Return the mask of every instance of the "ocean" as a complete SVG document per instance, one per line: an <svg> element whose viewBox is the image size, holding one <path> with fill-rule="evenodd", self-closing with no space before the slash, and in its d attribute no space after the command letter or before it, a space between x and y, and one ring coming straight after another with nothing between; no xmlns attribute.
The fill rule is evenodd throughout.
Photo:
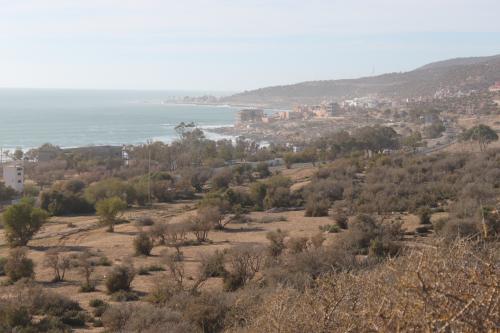
<svg viewBox="0 0 500 333"><path fill-rule="evenodd" d="M221 106L212 106L165 104L166 100L181 96L196 96L201 94L196 92L148 91L102 91L80 90L0 89L0 147L11 149L18 147L24 150L49 143L64 147L76 147L92 145L117 145L146 143L148 140L170 142L177 138L174 127L181 122L193 122L203 129L214 127L230 126L234 125L237 108ZM206 132L206 136L213 139L224 138L218 134Z"/></svg>

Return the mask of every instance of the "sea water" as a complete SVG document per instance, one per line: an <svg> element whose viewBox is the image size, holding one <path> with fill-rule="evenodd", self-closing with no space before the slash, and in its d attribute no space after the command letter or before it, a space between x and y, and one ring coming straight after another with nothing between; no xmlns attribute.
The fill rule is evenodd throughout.
<svg viewBox="0 0 500 333"><path fill-rule="evenodd" d="M208 129L214 127L230 126L234 124L237 108L226 106L187 105L171 104L164 102L180 96L195 96L201 94L197 92L148 91L114 91L66 90L5 89L0 89L0 147L12 149L18 147L25 149L38 147L46 142L63 147L76 147L92 145L117 145L146 143L148 140L170 142L178 137L174 128L181 122L193 122L202 129ZM207 137L214 139L223 138L213 133L206 132Z"/></svg>

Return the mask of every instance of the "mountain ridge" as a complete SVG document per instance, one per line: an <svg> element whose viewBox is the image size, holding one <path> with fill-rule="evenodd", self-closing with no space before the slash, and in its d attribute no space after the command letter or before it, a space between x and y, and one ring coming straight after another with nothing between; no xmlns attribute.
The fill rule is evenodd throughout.
<svg viewBox="0 0 500 333"><path fill-rule="evenodd" d="M335 101L374 94L383 97L401 99L423 97L432 97L439 89L447 89L453 91L459 91L482 90L486 89L495 82L500 80L500 54L491 56L456 58L433 62L407 72L396 72L352 79L307 81L287 85L273 86L247 91L223 98L224 103L260 106L265 107L289 107L295 104L315 104L324 101Z"/></svg>

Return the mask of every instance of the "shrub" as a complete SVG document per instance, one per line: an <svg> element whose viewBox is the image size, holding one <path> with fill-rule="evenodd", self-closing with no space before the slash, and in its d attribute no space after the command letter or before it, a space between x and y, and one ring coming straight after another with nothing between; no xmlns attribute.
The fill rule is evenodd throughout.
<svg viewBox="0 0 500 333"><path fill-rule="evenodd" d="M165 271L165 268L163 266L156 264L152 264L147 267L147 269L151 272L156 272Z"/></svg>
<svg viewBox="0 0 500 333"><path fill-rule="evenodd" d="M4 267L5 272L9 279L13 282L17 281L23 278L34 278L34 264L32 260L27 257L27 252L25 248L15 248L10 251L9 256L6 261Z"/></svg>
<svg viewBox="0 0 500 333"><path fill-rule="evenodd" d="M368 253L371 256L380 257L384 257L387 255L396 255L398 252L400 248L399 246L392 242L384 242L377 238L372 240L371 239L369 248Z"/></svg>
<svg viewBox="0 0 500 333"><path fill-rule="evenodd" d="M415 229L415 232L418 234L425 234L429 232L430 226L428 225L423 225L425 226L420 226Z"/></svg>
<svg viewBox="0 0 500 333"><path fill-rule="evenodd" d="M193 332L200 331L196 327L183 320L179 313L173 311L166 307L158 308L150 304L124 304L116 306L110 306L105 312L102 317L102 323L106 330L110 332L170 332L174 333Z"/></svg>
<svg viewBox="0 0 500 333"><path fill-rule="evenodd" d="M150 272L156 272L165 271L165 268L161 266L156 264L151 264L153 265L146 266L142 266L138 269L137 274L140 275L150 275Z"/></svg>
<svg viewBox="0 0 500 333"><path fill-rule="evenodd" d="M326 199L320 199L314 195L311 195L307 200L305 210L305 216L310 217L315 217L328 216L328 211L330 206L330 202Z"/></svg>
<svg viewBox="0 0 500 333"><path fill-rule="evenodd" d="M432 212L430 208L426 206L419 208L418 212L419 221L420 219L420 224L430 224L431 222L431 214Z"/></svg>
<svg viewBox="0 0 500 333"><path fill-rule="evenodd" d="M166 276L162 276L154 280L153 288L149 293L146 298L147 301L153 304L163 306L169 302L173 296L182 291L179 287L179 285L170 279L169 280Z"/></svg>
<svg viewBox="0 0 500 333"><path fill-rule="evenodd" d="M371 216L364 214L359 214L354 220L349 227L349 228L344 234L343 241L347 248L362 250L367 250L370 245L371 240L375 238L378 234L378 230L376 222Z"/></svg>
<svg viewBox="0 0 500 333"><path fill-rule="evenodd" d="M2 299L0 301L0 332L68 332L72 329L66 325L78 326L82 326L88 318L77 303L61 295L42 288L29 281L25 281L16 283L9 292L15 301Z"/></svg>
<svg viewBox="0 0 500 333"><path fill-rule="evenodd" d="M92 184L88 187L85 190L84 196L90 203L95 204L100 201L115 197L119 198L129 204L133 203L136 199L136 194L135 190L132 185L129 184L116 178L110 178Z"/></svg>
<svg viewBox="0 0 500 333"><path fill-rule="evenodd" d="M101 255L96 263L96 265L101 266L105 266L107 267L112 265L111 261L106 256L102 255Z"/></svg>
<svg viewBox="0 0 500 333"><path fill-rule="evenodd" d="M110 294L117 292L121 290L128 291L135 276L135 272L133 268L134 267L122 265L114 268L107 277L105 281L106 288Z"/></svg>
<svg viewBox="0 0 500 333"><path fill-rule="evenodd" d="M53 270L54 276L52 282L64 281L65 273L69 269L71 265L71 261L69 256L62 255L58 249L54 248L48 250L45 255L44 266Z"/></svg>
<svg viewBox="0 0 500 333"><path fill-rule="evenodd" d="M333 233L337 233L340 232L340 229L338 225L330 224L326 224L328 225L319 226L319 229L323 232Z"/></svg>
<svg viewBox="0 0 500 333"><path fill-rule="evenodd" d="M448 220L437 233L438 235L443 237L447 240L450 241L454 240L458 238L479 236L479 234L476 223L474 221L466 220Z"/></svg>
<svg viewBox="0 0 500 333"><path fill-rule="evenodd" d="M87 293L92 292L96 290L95 288L95 284L94 282L88 283L85 282L80 285L79 291L83 293Z"/></svg>
<svg viewBox="0 0 500 333"><path fill-rule="evenodd" d="M41 227L46 221L49 215L43 210L34 207L34 201L27 198L23 198L20 203L8 207L3 214L3 223L5 231L5 236L7 241L11 247L21 246L25 246L33 236Z"/></svg>
<svg viewBox="0 0 500 333"><path fill-rule="evenodd" d="M445 225L448 223L449 219L450 218L440 218L432 222L432 223L434 231L439 235Z"/></svg>
<svg viewBox="0 0 500 333"><path fill-rule="evenodd" d="M336 225L340 228L343 229L347 229L348 227L348 218L345 214L337 212L333 214L332 215L332 219L335 220Z"/></svg>
<svg viewBox="0 0 500 333"><path fill-rule="evenodd" d="M220 332L224 327L224 322L226 315L230 309L228 303L224 294L218 293L204 293L198 297L193 297L189 298L183 312L183 318L197 327L200 332Z"/></svg>
<svg viewBox="0 0 500 333"><path fill-rule="evenodd" d="M286 216L264 216L257 221L255 222L260 223L264 223L262 224L268 223L279 222L283 222L288 220Z"/></svg>
<svg viewBox="0 0 500 333"><path fill-rule="evenodd" d="M214 228L222 231L225 227L225 225L230 222L228 221L224 223L224 214L222 213L222 209L218 206L214 206L206 205L198 208L197 215L200 220L203 220L203 224L210 225Z"/></svg>
<svg viewBox="0 0 500 333"><path fill-rule="evenodd" d="M116 224L118 217L127 207L127 203L118 197L112 197L110 198L101 200L96 203L96 211L100 219L101 224L107 226L109 232L114 232L114 225Z"/></svg>
<svg viewBox="0 0 500 333"><path fill-rule="evenodd" d="M265 178L271 175L268 164L265 162L261 162L256 165L255 170L259 175L260 178Z"/></svg>
<svg viewBox="0 0 500 333"><path fill-rule="evenodd" d="M43 191L40 196L40 206L51 214L56 216L72 214L82 214L94 212L94 206L83 197L82 193L79 193L67 190L61 190L52 188L54 189Z"/></svg>
<svg viewBox="0 0 500 333"><path fill-rule="evenodd" d="M142 266L137 270L137 274L140 275L149 275L149 271L147 267L143 266Z"/></svg>
<svg viewBox="0 0 500 333"><path fill-rule="evenodd" d="M96 308L100 306L102 306L106 304L105 301L104 301L100 299L91 299L89 302L89 306L95 308Z"/></svg>
<svg viewBox="0 0 500 333"><path fill-rule="evenodd" d="M93 308L92 314L95 316L93 317L101 317L107 309L110 306L106 303L102 303L104 304Z"/></svg>
<svg viewBox="0 0 500 333"><path fill-rule="evenodd" d="M193 216L188 219L187 224L189 225L189 229L191 233L195 236L197 241L201 243L207 241L209 231L212 229L213 225L211 221L207 219L203 218L199 216Z"/></svg>
<svg viewBox="0 0 500 333"><path fill-rule="evenodd" d="M4 182L0 182L0 201L8 201L14 199L16 196L16 191L10 187L7 187Z"/></svg>
<svg viewBox="0 0 500 333"><path fill-rule="evenodd" d="M318 233L311 237L311 242L315 249L316 248L320 248L323 244L325 240L325 238L322 233Z"/></svg>
<svg viewBox="0 0 500 333"><path fill-rule="evenodd" d="M0 303L0 330L4 332L14 332L14 330L24 327L28 327L31 323L32 317L29 312L26 306L21 304L16 304L9 302Z"/></svg>
<svg viewBox="0 0 500 333"><path fill-rule="evenodd" d="M141 232L135 237L134 242L134 247L136 255L142 255L149 256L153 247L153 243L149 235L143 232Z"/></svg>
<svg viewBox="0 0 500 333"><path fill-rule="evenodd" d="M61 322L67 325L75 327L81 327L85 326L85 323L88 318L86 314L84 312L80 311L69 311L65 313L64 313L60 320L61 320Z"/></svg>
<svg viewBox="0 0 500 333"><path fill-rule="evenodd" d="M226 270L224 265L225 259L225 252L217 250L212 254L201 258L201 268L200 268L202 276L207 277L222 277L226 275Z"/></svg>
<svg viewBox="0 0 500 333"><path fill-rule="evenodd" d="M264 207L268 209L278 207L287 207L292 206L292 204L290 192L291 180L288 178L278 175L279 176L274 176L269 179L264 183L266 187L264 200L263 201Z"/></svg>
<svg viewBox="0 0 500 333"><path fill-rule="evenodd" d="M395 332L405 326L405 331L417 332L426 327L430 331L438 331L445 327L451 332L496 332L500 316L498 309L498 297L495 292L498 281L497 259L498 247L479 245L474 242L460 241L449 246L439 240L430 247L417 247L395 259L382 262L371 269L353 270L343 270L331 273L316 280L314 284L301 290L286 287L275 289L258 303L258 307L248 307L244 314L237 317L246 321L245 330L249 332L273 332L278 326L282 332L369 332L375 330L385 332Z"/></svg>
<svg viewBox="0 0 500 333"><path fill-rule="evenodd" d="M295 254L299 253L303 251L307 248L307 244L308 240L306 237L291 237L286 244L287 248L289 249L291 253Z"/></svg>
<svg viewBox="0 0 500 333"><path fill-rule="evenodd" d="M266 237L270 242L269 249L268 247L269 253L270 255L274 257L278 257L282 252L285 248L284 240L288 233L279 229L275 231L267 232Z"/></svg>
<svg viewBox="0 0 500 333"><path fill-rule="evenodd" d="M111 296L111 300L117 302L122 302L135 301L139 299L139 298L136 292L131 291L127 290L120 290L116 292L114 292Z"/></svg>
<svg viewBox="0 0 500 333"><path fill-rule="evenodd" d="M83 276L83 280L80 287L80 292L91 292L95 290L95 282L91 278L95 268L91 258L92 255L87 250L78 256L76 260L76 266L79 272Z"/></svg>
<svg viewBox="0 0 500 333"><path fill-rule="evenodd" d="M153 219L149 217L141 217L135 221L135 225L139 227L150 226L154 225L155 223Z"/></svg>
<svg viewBox="0 0 500 333"><path fill-rule="evenodd" d="M212 190L218 190L227 188L231 182L233 177L232 171L231 170L226 168L227 169L223 169L217 173L212 177L210 181L212 188Z"/></svg>
<svg viewBox="0 0 500 333"><path fill-rule="evenodd" d="M235 247L230 250L227 255L227 262L228 268L227 272L224 276L224 290L229 291L234 291L243 286L254 277L256 273L260 270L262 264L265 257L264 249L256 246L242 245L241 246Z"/></svg>

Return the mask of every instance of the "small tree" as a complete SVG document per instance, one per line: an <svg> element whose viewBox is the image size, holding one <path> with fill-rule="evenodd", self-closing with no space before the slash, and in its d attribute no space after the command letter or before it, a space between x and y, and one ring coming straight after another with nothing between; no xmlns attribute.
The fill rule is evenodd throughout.
<svg viewBox="0 0 500 333"><path fill-rule="evenodd" d="M213 226L212 222L208 219L200 216L193 216L188 219L187 224L188 222L190 232L195 236L197 241L201 243L207 241L209 232L212 228Z"/></svg>
<svg viewBox="0 0 500 333"><path fill-rule="evenodd" d="M241 245L230 250L227 256L228 272L224 277L224 289L228 291L233 291L245 285L247 282L251 280L260 269L263 263L265 256L265 252L263 248L255 246Z"/></svg>
<svg viewBox="0 0 500 333"><path fill-rule="evenodd" d="M179 290L183 290L185 276L185 272L183 263L178 260L177 259L176 255L168 254L166 251L162 253L162 257L163 261L166 265L170 274L175 282Z"/></svg>
<svg viewBox="0 0 500 333"><path fill-rule="evenodd" d="M485 150L487 145L494 141L497 141L499 137L495 131L489 126L482 124L473 127L469 129L462 134L462 139L466 141L474 141L478 143L481 151Z"/></svg>
<svg viewBox="0 0 500 333"><path fill-rule="evenodd" d="M213 190L218 190L227 188L231 182L233 178L233 175L231 169L225 168L218 172L211 178L210 183Z"/></svg>
<svg viewBox="0 0 500 333"><path fill-rule="evenodd" d="M217 206L204 206L199 208L197 214L200 219L206 220L206 223L210 224L215 228L221 230L223 230L230 220L224 222L224 215L221 210L222 209Z"/></svg>
<svg viewBox="0 0 500 333"><path fill-rule="evenodd" d="M135 276L135 272L134 268L130 265L121 265L114 268L106 279L105 284L107 289L109 293L112 293L123 290L127 291L130 290L131 284Z"/></svg>
<svg viewBox="0 0 500 333"><path fill-rule="evenodd" d="M3 222L7 241L11 247L21 246L25 246L33 236L38 231L48 218L48 214L43 210L34 207L34 201L28 198L23 198L20 202L7 208L3 215Z"/></svg>
<svg viewBox="0 0 500 333"><path fill-rule="evenodd" d="M255 171L259 173L259 177L261 178L265 178L271 175L271 173L269 169L269 165L265 162L259 162L255 168Z"/></svg>
<svg viewBox="0 0 500 333"><path fill-rule="evenodd" d="M78 256L76 261L76 265L79 271L82 275L84 279L81 285L80 290L83 292L90 292L95 290L95 283L92 279L92 274L95 268L91 258L92 255L87 250Z"/></svg>
<svg viewBox="0 0 500 333"><path fill-rule="evenodd" d="M20 247L11 250L7 259L4 269L6 274L12 282L18 281L22 278L34 278L34 264L32 260L27 257L27 253L26 248Z"/></svg>
<svg viewBox="0 0 500 333"><path fill-rule="evenodd" d="M288 241L286 245L290 252L294 254L297 254L303 252L307 247L308 238L306 237L291 237Z"/></svg>
<svg viewBox="0 0 500 333"><path fill-rule="evenodd" d="M69 256L65 256L61 254L60 250L55 248L51 248L53 249L49 249L45 255L44 266L52 269L54 273L54 278L53 276L52 282L64 281L66 270L70 268L71 264L71 260L70 260Z"/></svg>
<svg viewBox="0 0 500 333"><path fill-rule="evenodd" d="M183 257L183 253L181 251L181 246L183 246L187 239L186 234L190 227L185 223L178 223L176 224L170 224L166 225L165 234L165 238L166 242L165 243L167 246L175 248L176 252L176 256L175 257L177 261L181 261Z"/></svg>
<svg viewBox="0 0 500 333"><path fill-rule="evenodd" d="M118 197L113 197L108 199L104 199L96 203L96 211L100 219L101 224L108 226L108 232L114 232L114 226L117 221L119 217L127 207L127 203Z"/></svg>
<svg viewBox="0 0 500 333"><path fill-rule="evenodd" d="M24 155L24 153L21 149L17 148L14 152L13 154L13 158L16 160L22 160Z"/></svg>
<svg viewBox="0 0 500 333"><path fill-rule="evenodd" d="M270 241L270 244L268 249L271 256L276 257L278 257L282 252L285 248L285 244L284 241L286 237L289 234L285 231L280 230L282 229L278 229L275 231L271 231L266 234L266 238Z"/></svg>
<svg viewBox="0 0 500 333"><path fill-rule="evenodd" d="M201 266L200 271L203 276L208 278L211 277L223 277L227 273L225 267L225 259L226 251L217 250L209 255L202 255L201 260Z"/></svg>
<svg viewBox="0 0 500 333"><path fill-rule="evenodd" d="M149 256L153 247L153 241L152 241L150 236L144 232L142 232L138 234L134 240L134 246L136 255L142 255Z"/></svg>
<svg viewBox="0 0 500 333"><path fill-rule="evenodd" d="M162 221L156 221L151 228L150 227L149 233L154 241L158 243L157 244L161 245L165 245L166 243L166 236L167 232L168 224Z"/></svg>
<svg viewBox="0 0 500 333"><path fill-rule="evenodd" d="M323 199L319 198L315 195L310 195L307 199L305 210L305 216L310 217L317 217L328 216L329 206L330 208L330 203L328 199Z"/></svg>

